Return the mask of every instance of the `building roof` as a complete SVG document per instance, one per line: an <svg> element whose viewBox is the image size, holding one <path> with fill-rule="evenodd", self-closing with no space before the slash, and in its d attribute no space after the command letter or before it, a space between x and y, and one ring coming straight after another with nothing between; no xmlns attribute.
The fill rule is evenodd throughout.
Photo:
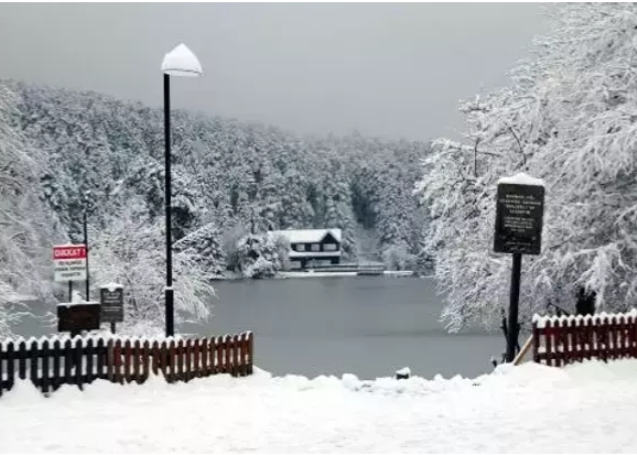
<svg viewBox="0 0 637 455"><path fill-rule="evenodd" d="M322 241L325 236L329 233L340 243L342 238L342 230L338 228L332 229L299 229L295 230L293 229L285 230L269 231L267 235L274 236L278 236L280 235L286 237L290 243L318 243Z"/></svg>

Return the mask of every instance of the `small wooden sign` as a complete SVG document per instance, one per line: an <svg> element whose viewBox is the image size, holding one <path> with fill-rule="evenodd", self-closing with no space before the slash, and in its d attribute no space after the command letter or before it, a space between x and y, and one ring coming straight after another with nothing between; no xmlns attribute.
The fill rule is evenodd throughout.
<svg viewBox="0 0 637 455"><path fill-rule="evenodd" d="M102 322L109 323L118 323L124 321L124 300L123 287L119 286L113 286L111 287L105 286L100 288L101 318Z"/></svg>
<svg viewBox="0 0 637 455"><path fill-rule="evenodd" d="M58 322L58 332L64 332L79 333L83 331L100 330L100 305L96 302L86 302L79 304L58 304L57 308Z"/></svg>
<svg viewBox="0 0 637 455"><path fill-rule="evenodd" d="M541 253L542 232L544 205L544 187L536 184L531 185L514 183L498 183L494 247L494 251L500 253L515 253L537 255Z"/></svg>

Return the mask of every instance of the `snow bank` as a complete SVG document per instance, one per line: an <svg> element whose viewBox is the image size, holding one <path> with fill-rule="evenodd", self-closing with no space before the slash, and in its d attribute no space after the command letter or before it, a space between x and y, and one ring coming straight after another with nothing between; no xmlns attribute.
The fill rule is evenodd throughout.
<svg viewBox="0 0 637 455"><path fill-rule="evenodd" d="M430 380L414 377L404 380L381 378L370 381L361 380L354 375L322 376L312 379L294 375L275 377L257 367L252 377L238 378L222 375L169 386L161 377L153 377L148 384L120 386L99 380L81 392L72 387L65 387L48 399L42 398L28 382L21 383L0 399L3 423L0 427L1 452L89 452L102 453L125 452L300 452L339 453L508 452L633 452L637 450L637 435L630 424L637 411L637 360L626 360L606 364L594 362L557 369L530 363L517 367L499 367L494 373L473 379L436 377ZM74 438L60 437L73 428Z"/></svg>
<svg viewBox="0 0 637 455"><path fill-rule="evenodd" d="M514 184L521 185L542 186L546 186L543 180L532 177L525 173L518 173L513 176L500 178L497 183L500 184Z"/></svg>

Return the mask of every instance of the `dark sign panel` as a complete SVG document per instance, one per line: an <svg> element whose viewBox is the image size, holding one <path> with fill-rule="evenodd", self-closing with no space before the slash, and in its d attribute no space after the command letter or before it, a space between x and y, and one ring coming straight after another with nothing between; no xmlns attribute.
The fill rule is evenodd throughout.
<svg viewBox="0 0 637 455"><path fill-rule="evenodd" d="M544 203L544 187L538 185L502 184L498 184L494 248L494 252L505 253L517 253L535 255L540 254Z"/></svg>
<svg viewBox="0 0 637 455"><path fill-rule="evenodd" d="M106 323L115 322L123 322L124 318L123 293L123 288L119 287L114 289L102 288L100 290L101 316L101 320Z"/></svg>
<svg viewBox="0 0 637 455"><path fill-rule="evenodd" d="M83 331L97 330L100 329L100 305L96 303L72 304L69 305L61 304L57 306L58 320L58 332L70 332L74 334Z"/></svg>

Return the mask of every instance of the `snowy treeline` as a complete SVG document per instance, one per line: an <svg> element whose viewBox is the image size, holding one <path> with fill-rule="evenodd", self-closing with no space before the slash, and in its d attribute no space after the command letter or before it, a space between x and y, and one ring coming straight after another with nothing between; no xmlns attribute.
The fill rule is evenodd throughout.
<svg viewBox="0 0 637 455"><path fill-rule="evenodd" d="M580 285L597 292L599 306L604 309L623 310L635 304L637 297L637 162L637 5L629 3L580 3L551 6L551 32L535 41L532 58L518 65L511 74L510 86L465 103L461 109L467 119L463 141L438 140L425 164L426 170L418 190L424 202L430 207L431 227L426 237L425 250L435 258L435 274L447 294L447 304L443 317L450 329L457 330L469 323L482 323L492 327L508 301L511 257L492 253L497 178L522 171L547 182L542 255L537 257L524 256L521 296L521 315L527 318L534 311L544 312L548 301L570 310L574 307L576 290Z"/></svg>
<svg viewBox="0 0 637 455"><path fill-rule="evenodd" d="M411 190L420 176L420 161L430 149L427 143L370 139L355 134L345 137L300 137L268 126L248 124L181 111L173 111L173 222L177 300L185 317L207 315L206 296L211 293L210 280L230 271L250 277L267 277L286 264L285 246L265 238L269 229L342 227L346 260L387 260L389 267L414 268L421 245L425 216ZM89 228L91 241L92 284L119 281L127 288L127 313L136 315L132 320L159 320L162 312L164 264L163 228L164 142L163 111L93 93L7 82L0 82L0 133L3 218L15 229L26 223L21 234L3 229L0 285L9 289L28 288L22 292L34 293L39 284L51 295L51 243L80 240L85 194L90 202ZM13 187L3 182L19 172ZM371 237L373 242L358 243L359 236Z"/></svg>
<svg viewBox="0 0 637 455"><path fill-rule="evenodd" d="M362 251L366 259L381 259L398 251L405 256L401 261L408 262L419 250L424 218L411 191L420 174L419 163L428 150L428 144L403 141L390 142L353 135L346 137L298 137L275 128L204 116L175 110L172 115L174 164L173 175L174 232L176 241L206 226L216 245L224 245L224 239L240 231L260 235L271 229L339 227L344 230L344 247L349 260L357 260L357 230L363 227L375 231L378 243L373 251ZM42 178L46 198L71 236L77 238L81 230L82 193L90 189L97 211L91 218L92 225L103 227L117 220L123 207L139 199L152 220L163 215L163 111L125 102L95 93L9 83L19 97L19 123L24 134L46 158L49 168ZM220 271L226 266L234 267L233 261L227 261L228 248L222 248L213 255L219 260L212 268Z"/></svg>

